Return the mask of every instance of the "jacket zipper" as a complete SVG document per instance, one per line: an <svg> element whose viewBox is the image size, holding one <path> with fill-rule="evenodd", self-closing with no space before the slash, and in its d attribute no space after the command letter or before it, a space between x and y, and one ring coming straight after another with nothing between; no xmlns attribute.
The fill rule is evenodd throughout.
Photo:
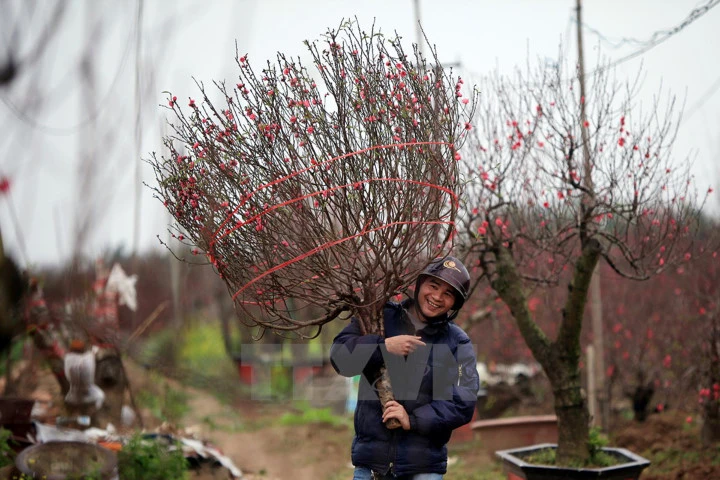
<svg viewBox="0 0 720 480"><path fill-rule="evenodd" d="M459 388L461 380L462 376L462 367L460 364L458 367L458 380L457 385Z"/></svg>
<svg viewBox="0 0 720 480"><path fill-rule="evenodd" d="M395 475L394 468L394 461L396 453L397 432L392 430L391 435L391 447L389 452L390 454L389 456L390 460L388 468L388 473Z"/></svg>

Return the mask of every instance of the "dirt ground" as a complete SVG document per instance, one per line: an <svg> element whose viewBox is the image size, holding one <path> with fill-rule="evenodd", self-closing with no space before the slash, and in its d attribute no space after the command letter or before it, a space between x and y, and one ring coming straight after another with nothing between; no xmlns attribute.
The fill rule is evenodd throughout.
<svg viewBox="0 0 720 480"><path fill-rule="evenodd" d="M332 478L345 472L352 472L349 455L349 446L352 439L351 429L344 425L334 426L323 424L285 426L272 424L288 410L286 406L256 403L248 401L239 402L234 406L236 414L252 424L248 427L238 430L222 428L223 415L217 413L225 411L226 407L201 394L192 398L193 411L183 419L190 429L196 428L201 437L210 439L241 469L246 480L282 480L289 479L306 480ZM213 417L212 426L202 420ZM351 473L343 478L352 477Z"/></svg>
<svg viewBox="0 0 720 480"><path fill-rule="evenodd" d="M184 425L217 444L242 469L246 480L315 480L319 479L334 480L348 479L353 477L349 454L352 432L351 425L332 426L321 424L282 426L276 420L291 408L286 404L260 403L247 400L238 400L229 408L205 392L189 389L191 409L184 419ZM642 480L707 479L720 479L720 445L705 449L700 446L697 421L687 412L673 410L652 415L643 424L617 416L612 425L611 446L626 448L635 453L653 459L653 463L642 476ZM476 439L468 442L451 442L449 471L445 480L488 480L505 478L499 463L492 454L492 449ZM552 413L552 405L546 403L517 406L517 415ZM239 422L243 427L233 428Z"/></svg>
<svg viewBox="0 0 720 480"><path fill-rule="evenodd" d="M720 479L720 445L705 448L700 444L697 420L689 412L669 411L661 414L651 415L645 423L638 423L630 420L620 421L615 428L616 433L613 437L613 446L626 448L646 458L652 459L653 463L642 476L642 480L701 479Z"/></svg>
<svg viewBox="0 0 720 480"><path fill-rule="evenodd" d="M188 395L189 411L182 419L183 432L209 441L216 446L241 469L245 480L338 480L352 478L352 468L349 456L352 428L349 423L340 425L318 424L282 425L277 420L291 408L288 404L270 403L239 399L227 406L205 391L183 387L171 381L173 388L183 388ZM708 449L701 448L695 420L687 422L687 413L672 411L650 416L646 422L640 424L630 420L616 420L613 427L612 446L622 447L653 460L653 465L641 476L643 480L698 479L720 479L720 446ZM450 449L451 466L445 480L489 480L503 478L498 462L491 455L488 448L476 439L468 442L453 442ZM59 395L53 379L40 370L24 393L50 399ZM128 364L127 369L135 391L153 387L153 380L139 367ZM203 480L227 478L227 474L216 472L193 476L195 480ZM160 423L147 412L143 412L147 430L161 427ZM531 411L518 413L540 413L536 404Z"/></svg>

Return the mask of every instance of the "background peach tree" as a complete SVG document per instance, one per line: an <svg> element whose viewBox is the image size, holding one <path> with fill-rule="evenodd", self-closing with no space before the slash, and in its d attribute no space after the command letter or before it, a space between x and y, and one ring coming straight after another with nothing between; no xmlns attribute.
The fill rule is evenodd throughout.
<svg viewBox="0 0 720 480"><path fill-rule="evenodd" d="M611 70L600 67L590 79L588 91L582 94L575 68L568 69L562 58L556 65L529 66L509 76L495 73L479 86L483 92L477 111L472 140L466 144L462 173L467 185L458 224L466 262L478 267L481 277L507 306L535 359L541 364L552 386L559 430L557 460L561 465L589 459L589 418L581 383L581 334L591 278L601 260L617 275L638 280L647 279L693 253L699 215L706 192L696 193L687 162L676 162L671 150L677 127L674 99L657 100L648 111L637 107L637 84L621 85L613 79ZM528 300L541 294L543 288L565 288L553 329L542 329Z"/></svg>

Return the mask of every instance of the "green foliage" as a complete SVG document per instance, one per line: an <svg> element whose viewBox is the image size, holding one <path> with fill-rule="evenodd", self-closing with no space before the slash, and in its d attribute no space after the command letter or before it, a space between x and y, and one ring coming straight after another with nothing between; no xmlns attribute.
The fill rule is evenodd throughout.
<svg viewBox="0 0 720 480"><path fill-rule="evenodd" d="M209 319L204 319L192 323L184 329L182 338L178 345L177 371L179 380L188 385L211 392L220 400L229 404L236 398L246 393L239 382L237 368L234 362L226 353L221 330L218 323Z"/></svg>
<svg viewBox="0 0 720 480"><path fill-rule="evenodd" d="M271 393L274 397L286 398L292 394L293 386L292 368L282 365L274 365L271 369L271 375L270 379Z"/></svg>
<svg viewBox="0 0 720 480"><path fill-rule="evenodd" d="M324 424L332 426L350 426L350 420L346 417L340 416L333 414L330 408L315 408L311 407L305 402L301 402L296 407L296 411L283 414L279 420L280 425L291 426L313 424Z"/></svg>
<svg viewBox="0 0 720 480"><path fill-rule="evenodd" d="M8 465L14 464L15 453L10 444L12 442L11 435L11 431L1 428L0 429L0 469Z"/></svg>
<svg viewBox="0 0 720 480"><path fill-rule="evenodd" d="M179 361L181 368L199 372L218 371L220 365L225 364L232 363L225 350L222 333L217 322L210 322L205 319L202 321L196 322L190 327L185 330L179 349Z"/></svg>
<svg viewBox="0 0 720 480"><path fill-rule="evenodd" d="M175 330L167 328L159 331L144 340L142 344L142 348L138 349L134 356L135 360L140 364L153 366L157 367L175 363L173 358L167 358L167 353L173 349L172 345L178 341L177 334Z"/></svg>
<svg viewBox="0 0 720 480"><path fill-rule="evenodd" d="M149 409L154 417L172 423L178 423L190 409L188 402L188 397L187 393L170 387L168 383L162 381L162 393L158 394L150 391L144 390L137 393L137 402L141 406Z"/></svg>
<svg viewBox="0 0 720 480"><path fill-rule="evenodd" d="M188 464L183 454L179 443L168 444L161 439L146 438L136 432L118 454L118 466L119 478L126 480L175 480L188 478Z"/></svg>
<svg viewBox="0 0 720 480"><path fill-rule="evenodd" d="M22 354L24 347L24 341L27 337L25 335L14 338L10 346L10 364L13 365L22 358ZM4 376L6 373L6 362L0 362L0 376Z"/></svg>
<svg viewBox="0 0 720 480"><path fill-rule="evenodd" d="M663 474L673 472L682 467L688 468L694 465L720 465L720 444L709 448L698 450L690 450L670 447L642 453L651 462L648 472L655 474Z"/></svg>
<svg viewBox="0 0 720 480"><path fill-rule="evenodd" d="M590 461L593 462L595 461L595 457L604 455L602 449L606 447L609 442L607 436L604 435L599 427L592 427L590 430L590 434L588 437L588 449L590 452Z"/></svg>
<svg viewBox="0 0 720 480"><path fill-rule="evenodd" d="M235 433L252 430L259 421L256 419L245 418L239 414L237 409L229 406L224 406L223 410L203 417L201 421L213 431L221 431L229 433Z"/></svg>
<svg viewBox="0 0 720 480"><path fill-rule="evenodd" d="M226 354L220 328L217 322L204 318L190 323L179 335L177 331L166 329L147 339L137 357L138 362L159 369L164 374L190 386L209 391L224 403L231 403L234 399L247 393L239 381L227 381L237 379L237 368L231 358Z"/></svg>
<svg viewBox="0 0 720 480"><path fill-rule="evenodd" d="M525 455L521 458L528 463L542 465L555 465L556 458L555 457L555 453L556 453L554 448L544 448L546 449L537 450L527 455Z"/></svg>
<svg viewBox="0 0 720 480"><path fill-rule="evenodd" d="M626 461L603 451L608 444L608 439L597 426L590 429L588 441L588 448L590 453L590 457L586 463L571 464L566 466L573 468L583 468L587 467L594 468L601 468L619 464ZM523 458L528 463L544 465L556 465L556 452L555 448L546 448L531 453Z"/></svg>
<svg viewBox="0 0 720 480"><path fill-rule="evenodd" d="M448 446L448 469L447 473L444 477L445 480L505 480L506 476L502 470L502 463L496 460L487 462L486 451L486 447L482 440L475 439L468 441L453 443L452 441ZM476 463L480 459L485 460L480 464ZM476 459L478 451L482 454Z"/></svg>

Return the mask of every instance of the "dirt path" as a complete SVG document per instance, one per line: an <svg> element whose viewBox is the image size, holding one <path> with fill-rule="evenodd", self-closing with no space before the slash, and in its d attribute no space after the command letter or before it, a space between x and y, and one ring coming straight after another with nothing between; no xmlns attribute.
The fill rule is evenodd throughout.
<svg viewBox="0 0 720 480"><path fill-rule="evenodd" d="M344 426L333 426L321 424L280 425L279 419L289 408L286 404L264 403L247 400L235 402L233 406L225 405L210 393L182 385L171 380L167 380L172 388L181 389L187 394L189 410L180 422L186 431L211 442L230 458L242 472L244 480L322 480L332 478L343 479L352 476L349 455L352 436L351 428ZM149 387L145 382L150 381L138 366L128 365L127 370L136 390Z"/></svg>
<svg viewBox="0 0 720 480"><path fill-rule="evenodd" d="M251 402L242 402L234 409L221 403L204 391L187 391L190 395L190 411L183 420L186 427L215 444L242 470L245 479L284 480L288 479L307 480L323 479L344 471L351 472L349 453L351 434L346 426L306 425L283 426L271 424L285 412L281 406L256 404Z"/></svg>

